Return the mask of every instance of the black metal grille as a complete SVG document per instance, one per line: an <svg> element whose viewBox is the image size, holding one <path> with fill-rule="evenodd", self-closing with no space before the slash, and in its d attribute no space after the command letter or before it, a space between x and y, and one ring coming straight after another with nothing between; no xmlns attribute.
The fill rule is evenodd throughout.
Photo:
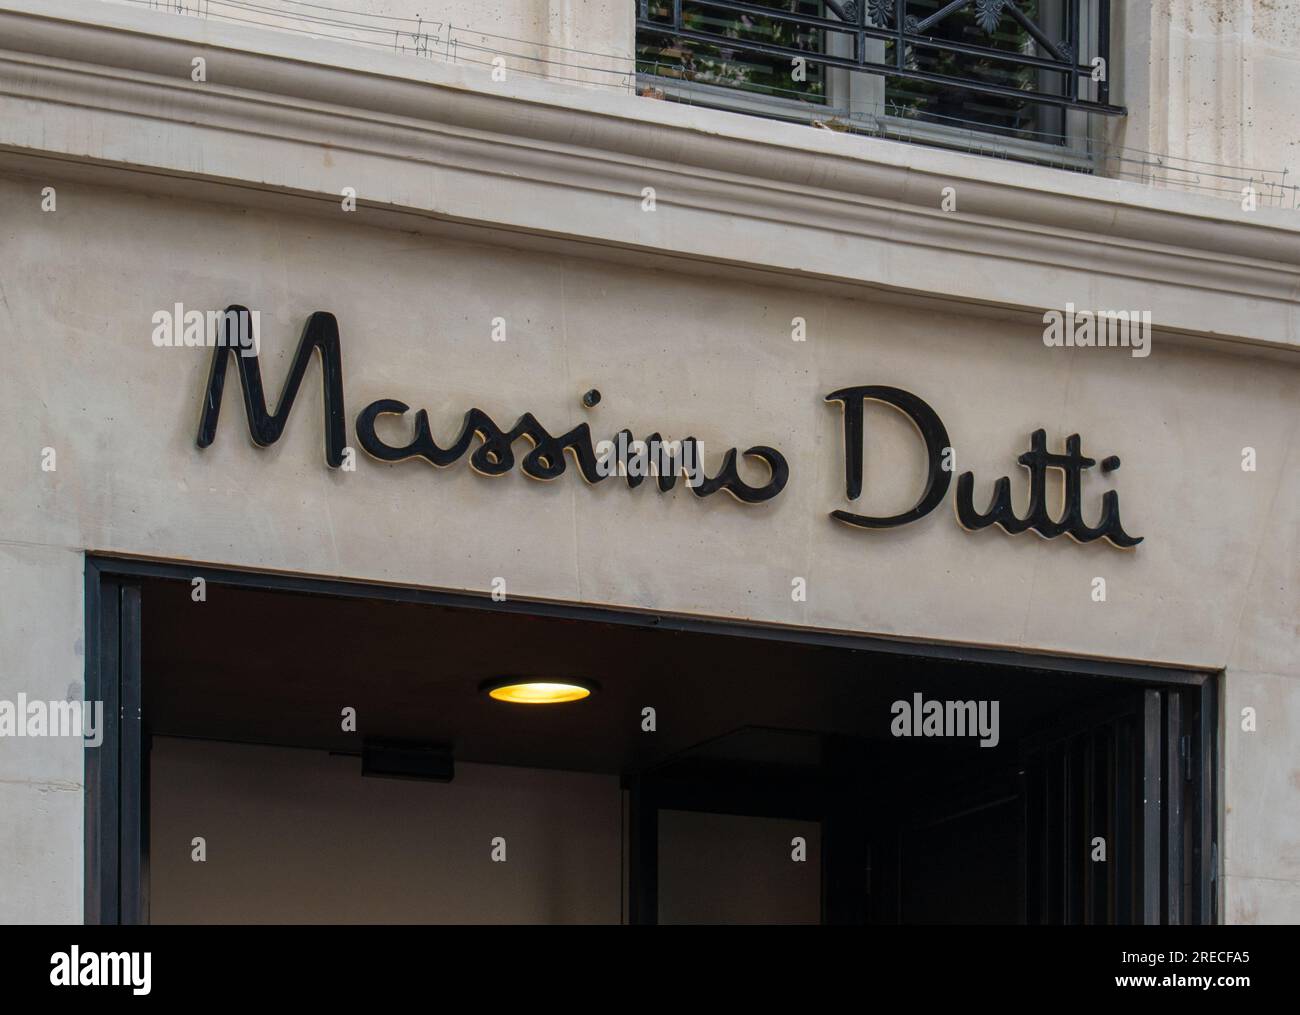
<svg viewBox="0 0 1300 1015"><path fill-rule="evenodd" d="M936 95L955 92L1020 105L1118 115L1126 111L1109 97L1109 0L1092 0L1089 38L1080 39L1082 0L1060 0L1059 38L1042 26L1038 0L770 0L638 0L638 48L641 70L663 75L787 95L813 102L824 102L823 73L834 68L881 76ZM1092 54L1085 64L1079 55ZM799 65L798 76L788 70Z"/></svg>

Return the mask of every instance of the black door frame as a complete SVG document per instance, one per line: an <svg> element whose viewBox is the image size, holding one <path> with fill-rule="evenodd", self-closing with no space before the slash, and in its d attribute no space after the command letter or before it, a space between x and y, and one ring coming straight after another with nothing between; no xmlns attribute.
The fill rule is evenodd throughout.
<svg viewBox="0 0 1300 1015"><path fill-rule="evenodd" d="M85 700L103 702L104 734L99 746L85 748L85 884L84 917L87 924L139 924L148 922L148 765L143 753L147 740L141 725L141 592L139 584L125 577L103 572L88 555L85 574Z"/></svg>
<svg viewBox="0 0 1300 1015"><path fill-rule="evenodd" d="M1021 745L1022 818L1025 845L1036 861L1024 863L1023 919L1028 923L1089 923L1204 924L1217 922L1215 829L1217 813L1214 758L1217 747L1217 681L1210 679L1199 685L1166 685L1137 688L1099 706L1067 717L1025 739ZM1072 841L1060 868L1047 869L1048 840ZM1108 857L1103 866L1085 859L1092 836L1101 835ZM1071 880L1066 871L1082 872L1082 879ZM1047 803L1049 796L1060 805L1053 810Z"/></svg>
<svg viewBox="0 0 1300 1015"><path fill-rule="evenodd" d="M1216 673L1150 665L887 638L530 599L493 600L490 594L443 590L187 562L89 553L85 561L85 698L104 703L104 739L98 748L85 748L85 922L90 924L145 923L149 922L148 733L142 723L141 581L154 579L190 582L200 578L208 585L390 602L459 606L496 611L863 650L942 661L967 662L1113 678L1182 689L1198 695L1202 750L1197 757L1166 758L1164 763L1184 765L1197 784L1189 873L1195 880L1196 912L1175 915L1174 922L1216 923L1218 795L1218 681ZM655 910L648 884L629 884L633 922L655 922ZM646 813L633 808L632 850L647 840ZM1170 816L1165 831L1183 845ZM1182 742L1175 728L1172 743Z"/></svg>

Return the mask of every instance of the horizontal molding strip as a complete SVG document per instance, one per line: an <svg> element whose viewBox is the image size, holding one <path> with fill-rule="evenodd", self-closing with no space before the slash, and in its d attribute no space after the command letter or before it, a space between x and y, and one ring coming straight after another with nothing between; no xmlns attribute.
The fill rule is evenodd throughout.
<svg viewBox="0 0 1300 1015"><path fill-rule="evenodd" d="M1241 212L1233 202L1074 174L525 78L495 84L485 71L332 42L88 0L0 0L0 149L332 198L346 185L356 186L361 205L680 257L691 271L704 259L788 274L1020 308L1151 309L1156 328L1300 352L1300 215L1275 209ZM195 84L188 76L193 56L207 59L209 81ZM658 211L640 212L641 187L656 187ZM956 187L958 211L940 211L941 190Z"/></svg>

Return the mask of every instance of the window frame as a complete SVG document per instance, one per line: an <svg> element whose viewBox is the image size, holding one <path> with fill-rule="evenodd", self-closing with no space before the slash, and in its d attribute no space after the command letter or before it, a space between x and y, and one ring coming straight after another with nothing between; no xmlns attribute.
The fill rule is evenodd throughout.
<svg viewBox="0 0 1300 1015"><path fill-rule="evenodd" d="M827 67L825 102L817 103L721 85L690 82L683 79L640 71L635 74L638 95L653 90L671 101L797 123L812 124L817 121L852 124L861 123L863 127L844 131L896 141L956 150L1091 173L1097 172L1100 160L1096 147L1103 135L1093 116L1085 110L1064 108L1063 144L1017 138L975 125L962 127L887 113L870 113L863 122L851 110L851 96L844 93L845 85L864 78L887 82L889 76ZM1095 56L1093 39L1100 22L1099 0L1078 0L1078 37L1080 48L1075 63L1086 64ZM1107 67L1108 78L1115 77Z"/></svg>

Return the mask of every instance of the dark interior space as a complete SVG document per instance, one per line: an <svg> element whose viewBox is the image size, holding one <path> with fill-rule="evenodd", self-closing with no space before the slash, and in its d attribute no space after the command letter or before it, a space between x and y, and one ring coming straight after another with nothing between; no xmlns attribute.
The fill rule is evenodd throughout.
<svg viewBox="0 0 1300 1015"><path fill-rule="evenodd" d="M143 724L150 735L272 745L359 756L368 737L438 746L459 762L616 775L624 788L629 922L653 923L667 904L658 885L661 851L672 850L658 817L666 811L807 821L819 828L822 923L1127 922L1141 917L1143 688L1138 682L1029 666L1005 666L708 631L503 611L487 600L477 607L210 585L197 603L187 582L152 578L141 583ZM893 703L922 701L997 701L997 746L984 747L972 736L895 736ZM596 694L561 706L502 705L481 691L484 682L504 677L594 681ZM1096 833L1107 837L1109 863L1091 862L1087 847ZM358 733L341 730L343 708L356 708ZM655 710L655 731L642 729L647 706Z"/></svg>
<svg viewBox="0 0 1300 1015"><path fill-rule="evenodd" d="M988 756L1014 756L1013 742L1056 715L1105 698L1114 686L1092 677L951 663L781 642L453 607L211 587L205 602L194 603L187 584L157 581L144 587L144 667L147 680L146 719L155 733L355 752L357 738L340 730L339 709L355 706L368 735L449 742L458 760L624 774L652 766L687 749L752 725L888 742L901 770L950 750L968 765ZM1001 744L995 749L949 739L896 739L890 736L891 703L919 691L934 699L1000 698ZM597 680L601 692L566 709L503 709L478 691L482 681L505 675ZM656 708L659 728L653 737L641 733L641 710L648 705ZM758 755L739 759L761 764L768 741L740 740L736 752L751 744Z"/></svg>

